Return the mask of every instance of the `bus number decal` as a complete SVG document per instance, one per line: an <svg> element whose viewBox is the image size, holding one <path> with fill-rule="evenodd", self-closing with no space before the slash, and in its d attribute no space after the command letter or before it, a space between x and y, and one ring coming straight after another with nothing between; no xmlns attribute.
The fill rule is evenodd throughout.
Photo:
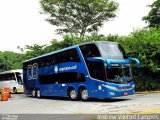
<svg viewBox="0 0 160 120"><path fill-rule="evenodd" d="M33 75L32 66L33 65L28 65L27 73L28 79L29 80L31 80Z"/></svg>
<svg viewBox="0 0 160 120"><path fill-rule="evenodd" d="M37 79L38 75L38 65L39 64L35 63L33 65L33 79Z"/></svg>
<svg viewBox="0 0 160 120"><path fill-rule="evenodd" d="M33 79L37 79L38 75L38 65L39 64L35 63L32 65L28 65L27 73L28 79L29 80Z"/></svg>

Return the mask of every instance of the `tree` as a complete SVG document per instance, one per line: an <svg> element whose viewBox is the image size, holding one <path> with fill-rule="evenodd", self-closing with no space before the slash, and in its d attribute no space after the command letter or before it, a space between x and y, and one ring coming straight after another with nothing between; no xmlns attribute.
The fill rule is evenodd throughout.
<svg viewBox="0 0 160 120"><path fill-rule="evenodd" d="M137 30L133 32L128 36L124 36L124 37L118 40L115 40L118 42L124 47L127 52L128 50L128 55L131 57L135 57L139 59L141 63L141 65L140 69L138 69L133 66L132 69L133 75L136 81L136 89L139 90L159 90L160 88L160 60L159 62L160 56L160 28L151 28L147 30L145 29Z"/></svg>
<svg viewBox="0 0 160 120"><path fill-rule="evenodd" d="M45 53L44 49L46 46L47 45L42 45L34 44L33 46L27 45L26 44L25 49L27 49L26 53L24 57L26 58L24 59L28 59L39 56Z"/></svg>
<svg viewBox="0 0 160 120"><path fill-rule="evenodd" d="M80 36L85 36L83 35L87 32L97 32L100 27L102 26L104 21L107 21L116 16L115 13L118 7L118 4L113 1L109 0L41 0L40 2L42 10L42 14L47 14L49 15L48 19L46 19L49 23L58 27L57 29L57 33L61 34L66 33L74 33Z"/></svg>
<svg viewBox="0 0 160 120"><path fill-rule="evenodd" d="M160 0L156 0L156 1L152 3L153 4L148 6L151 8L151 9L147 16L144 16L143 19L145 21L150 24L149 25L148 27L160 27Z"/></svg>
<svg viewBox="0 0 160 120"><path fill-rule="evenodd" d="M10 51L3 51L5 52L0 52L0 72L3 71L5 71L13 69L18 69L22 68L22 62L24 59L23 60L23 55L21 54Z"/></svg>

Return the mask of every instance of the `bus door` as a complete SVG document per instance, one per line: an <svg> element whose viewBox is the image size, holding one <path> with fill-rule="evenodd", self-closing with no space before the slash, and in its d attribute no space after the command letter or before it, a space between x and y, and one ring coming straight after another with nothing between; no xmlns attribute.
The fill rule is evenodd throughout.
<svg viewBox="0 0 160 120"><path fill-rule="evenodd" d="M105 92L101 86L102 83L105 82L106 82L106 74L104 65L103 61L91 61L89 60L85 63L87 63L88 71L89 69L90 76L92 80L92 82L90 82L90 84L92 87L91 86L92 90L90 91L98 91L96 92L91 93L95 95L92 96L100 97L99 98L104 96Z"/></svg>

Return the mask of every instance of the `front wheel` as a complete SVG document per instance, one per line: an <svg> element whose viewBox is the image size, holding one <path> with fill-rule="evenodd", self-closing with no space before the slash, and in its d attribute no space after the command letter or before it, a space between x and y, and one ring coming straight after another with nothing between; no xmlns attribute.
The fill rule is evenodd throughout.
<svg viewBox="0 0 160 120"><path fill-rule="evenodd" d="M36 95L39 100L41 97L41 93L39 89L38 88L36 93L38 94Z"/></svg>
<svg viewBox="0 0 160 120"><path fill-rule="evenodd" d="M68 95L71 101L72 99L74 101L78 99L78 96L75 90L74 89L70 89L68 92Z"/></svg>
<svg viewBox="0 0 160 120"><path fill-rule="evenodd" d="M80 89L80 97L82 101L87 101L89 99L88 90L84 88Z"/></svg>
<svg viewBox="0 0 160 120"><path fill-rule="evenodd" d="M17 89L15 88L13 88L13 93L16 94L17 93Z"/></svg>

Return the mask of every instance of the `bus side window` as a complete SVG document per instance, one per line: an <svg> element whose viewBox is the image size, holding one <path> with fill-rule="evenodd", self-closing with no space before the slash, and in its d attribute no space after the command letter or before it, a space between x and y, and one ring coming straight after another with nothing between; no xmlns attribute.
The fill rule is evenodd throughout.
<svg viewBox="0 0 160 120"><path fill-rule="evenodd" d="M58 63L71 62L80 62L80 59L77 51L74 47L74 49L70 49L63 52L60 52L55 54L56 62Z"/></svg>
<svg viewBox="0 0 160 120"><path fill-rule="evenodd" d="M5 78L4 74L1 74L0 77L0 81L4 81L5 79L3 78Z"/></svg>
<svg viewBox="0 0 160 120"><path fill-rule="evenodd" d="M2 73L0 76L0 81L4 80L3 79Z"/></svg>
<svg viewBox="0 0 160 120"><path fill-rule="evenodd" d="M49 84L64 83L72 83L81 82L85 82L86 80L85 75L83 73L73 72L63 72L65 73L61 73L55 74L45 75L39 76L40 84Z"/></svg>
<svg viewBox="0 0 160 120"><path fill-rule="evenodd" d="M97 62L87 61L87 64L91 77L97 79L104 81L106 80L106 78L104 64L103 62Z"/></svg>
<svg viewBox="0 0 160 120"><path fill-rule="evenodd" d="M4 80L16 80L15 75L14 73L9 73L4 75Z"/></svg>

